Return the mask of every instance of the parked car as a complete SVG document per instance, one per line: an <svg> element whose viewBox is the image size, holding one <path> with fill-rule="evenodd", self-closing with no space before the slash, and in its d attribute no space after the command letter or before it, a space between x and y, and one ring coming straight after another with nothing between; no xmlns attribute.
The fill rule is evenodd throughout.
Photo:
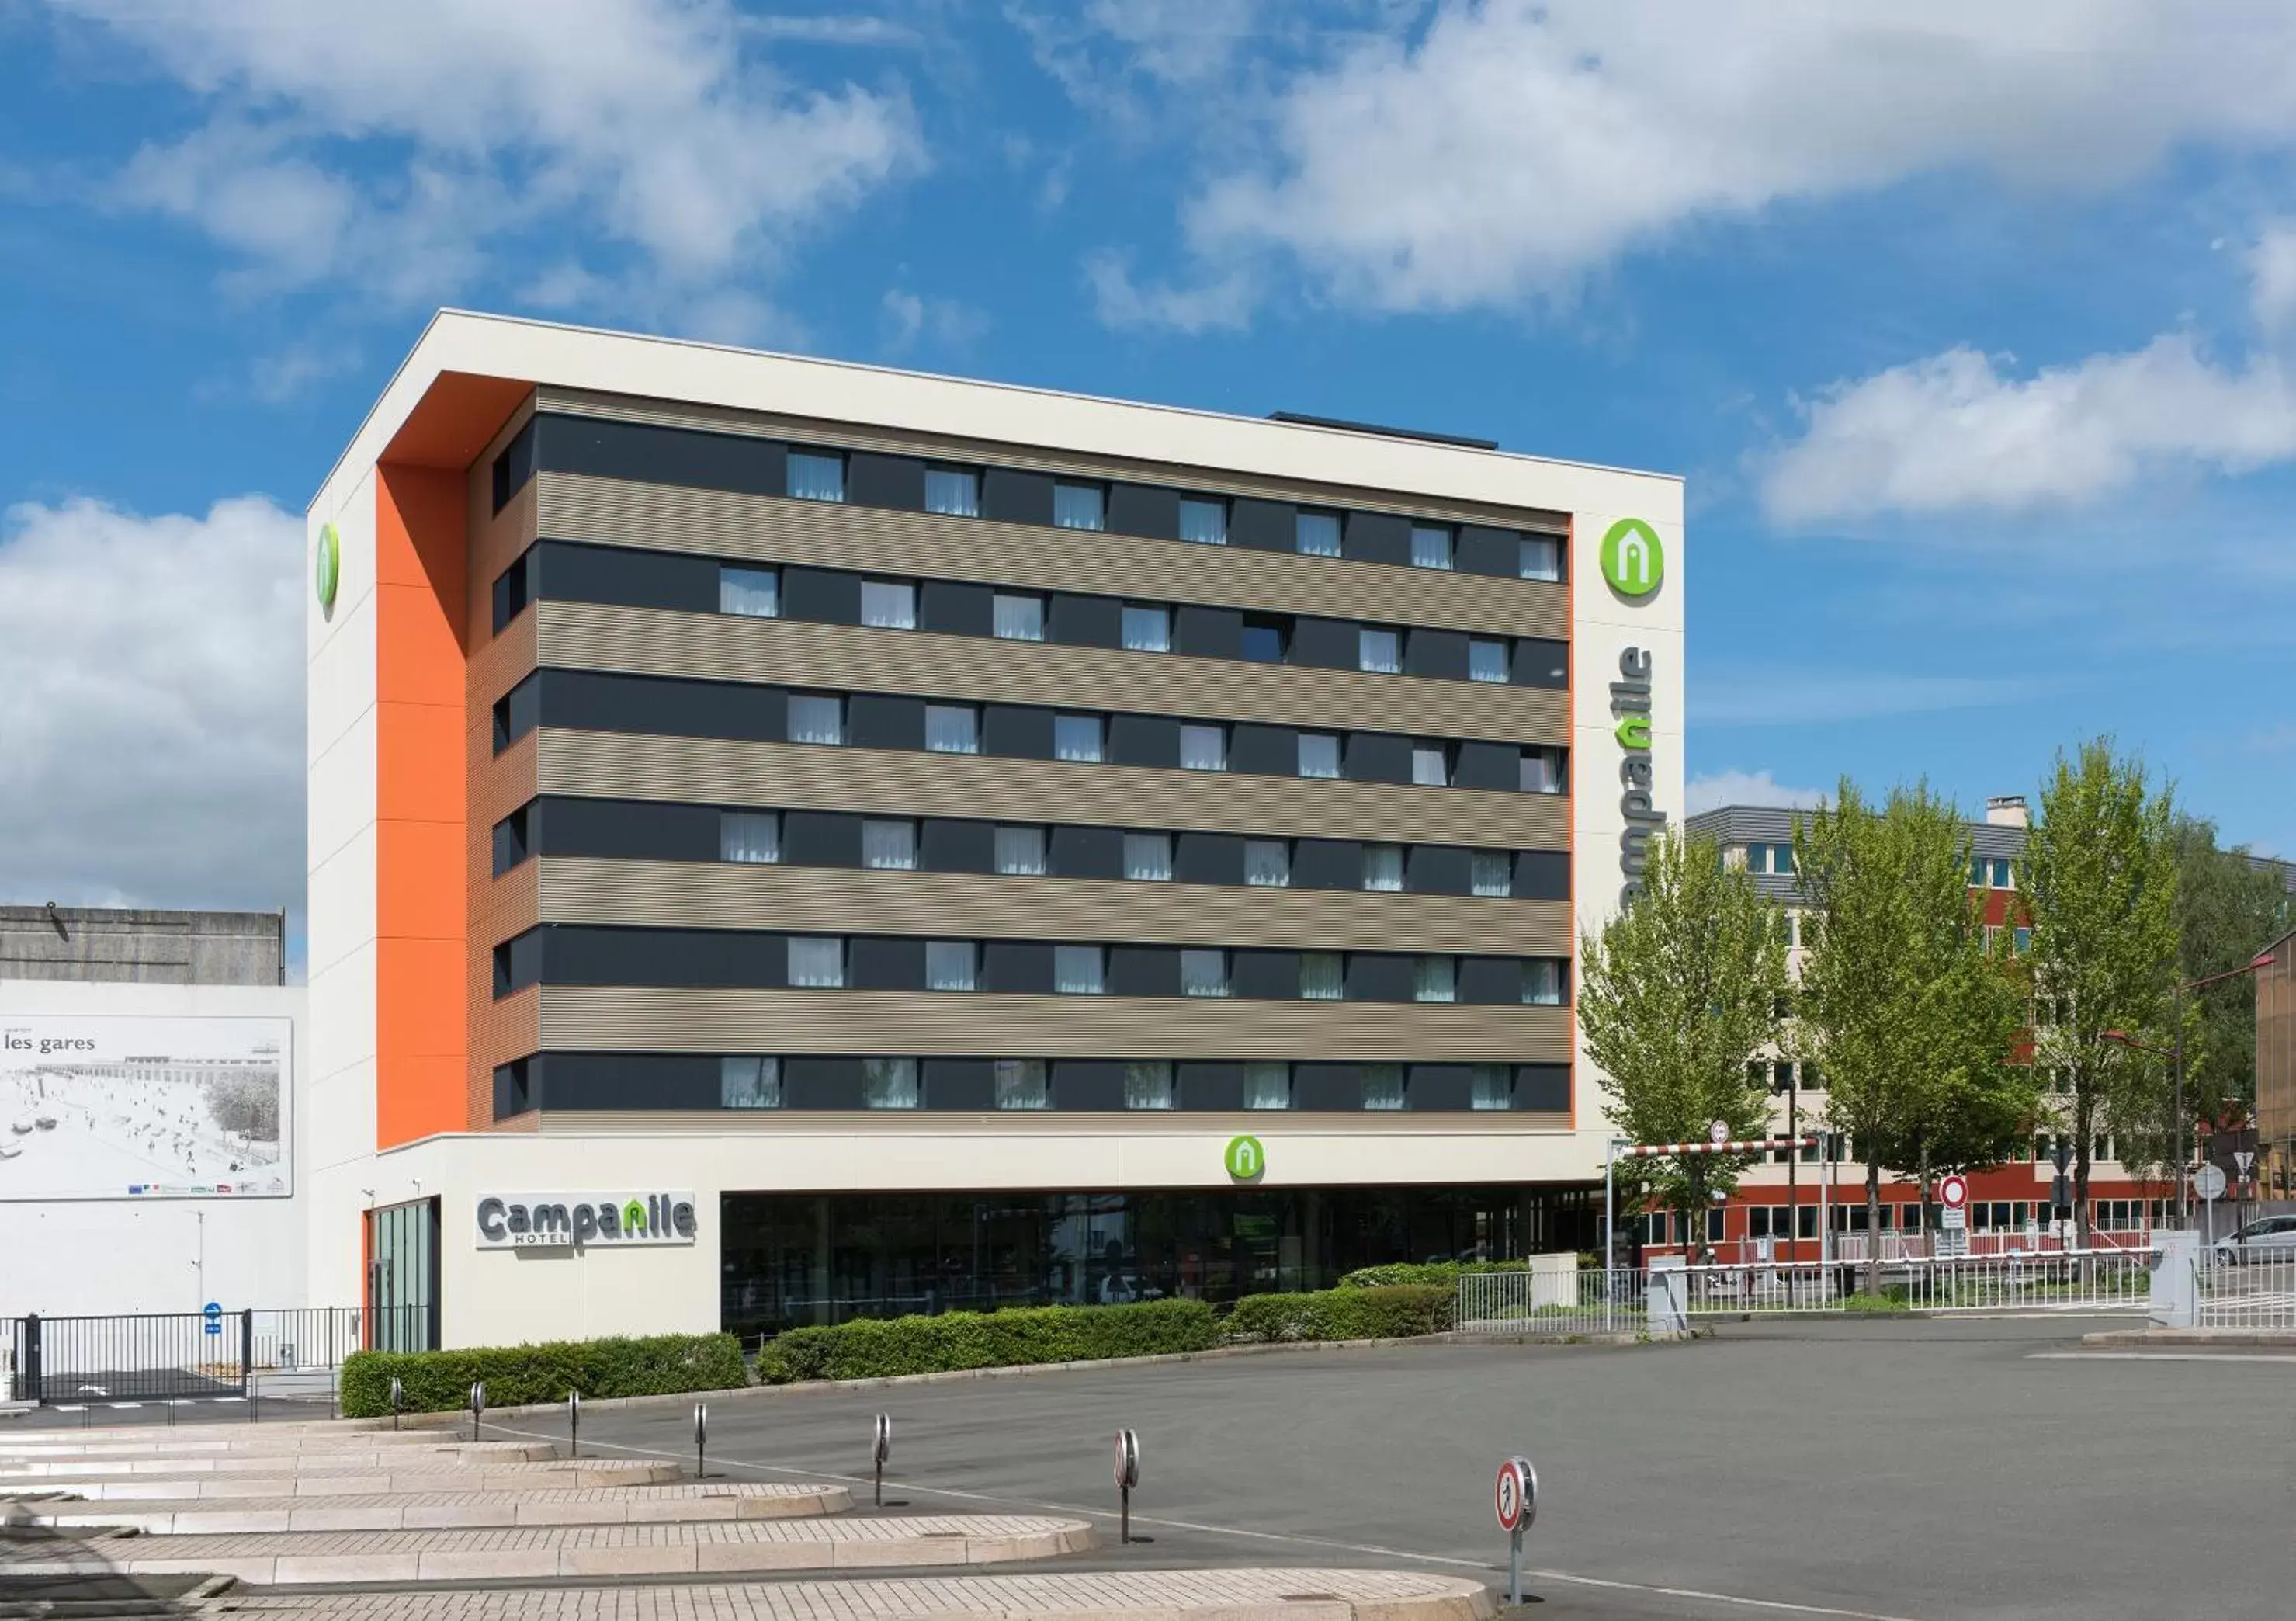
<svg viewBox="0 0 2296 1621"><path fill-rule="evenodd" d="M2216 1242L2212 1252L2218 1265L2236 1265L2270 1261L2296 1262L2296 1215L2275 1215L2258 1218Z"/></svg>

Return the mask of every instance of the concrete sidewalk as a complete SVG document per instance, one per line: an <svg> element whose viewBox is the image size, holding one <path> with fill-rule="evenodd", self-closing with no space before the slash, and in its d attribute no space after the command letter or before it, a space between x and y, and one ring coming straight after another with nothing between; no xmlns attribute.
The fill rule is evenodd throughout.
<svg viewBox="0 0 2296 1621"><path fill-rule="evenodd" d="M214 1535L300 1531L367 1531L764 1519L844 1513L853 1502L843 1485L709 1480L606 1489L549 1488L523 1492L406 1493L303 1498L199 1500L196 1506L49 1500L0 1505L0 1524L37 1526L118 1526L156 1535Z"/></svg>

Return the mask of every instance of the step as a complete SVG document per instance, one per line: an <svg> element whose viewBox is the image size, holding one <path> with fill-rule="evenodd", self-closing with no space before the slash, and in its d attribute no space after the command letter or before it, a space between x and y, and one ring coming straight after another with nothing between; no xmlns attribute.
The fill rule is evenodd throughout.
<svg viewBox="0 0 2296 1621"><path fill-rule="evenodd" d="M759 1519L840 1514L853 1507L847 1487L825 1485L709 1481L594 1489L553 1487L524 1492L404 1493L332 1497L213 1500L191 1508L162 1504L40 1502L0 1503L0 1524L46 1526L118 1526L162 1535L324 1531L365 1531Z"/></svg>
<svg viewBox="0 0 2296 1621"><path fill-rule="evenodd" d="M673 1615L682 1621L1113 1621L1131 1615L1159 1621L1488 1621L1497 1611L1488 1589L1471 1579L1413 1571L1283 1568L1143 1570L904 1577L895 1580L811 1580L752 1584L689 1584L590 1588L576 1595L546 1587L407 1593L234 1594L228 1601L233 1616L252 1621L644 1621Z"/></svg>
<svg viewBox="0 0 2296 1621"><path fill-rule="evenodd" d="M0 1460L0 1489L69 1476L98 1478L141 1475L179 1477L212 1473L332 1473L357 1469L415 1468L438 1461L461 1461L476 1468L499 1462L541 1461L556 1456L554 1443L496 1441L373 1449L337 1449L247 1454L218 1453L22 1460Z"/></svg>
<svg viewBox="0 0 2296 1621"><path fill-rule="evenodd" d="M678 1464L657 1460L578 1460L458 1468L445 1467L250 1475L225 1472L173 1477L148 1477L56 1478L0 1487L0 1495L62 1493L86 1501L273 1498L300 1498L380 1493L453 1492L521 1492L537 1486L650 1485L677 1481L682 1472Z"/></svg>
<svg viewBox="0 0 2296 1621"><path fill-rule="evenodd" d="M1043 1517L949 1515L471 1529L99 1538L0 1543L0 1576L22 1579L101 1568L131 1576L196 1573L227 1576L250 1584L358 1584L391 1582L488 1580L982 1565L1087 1552L1096 1542L1086 1521Z"/></svg>

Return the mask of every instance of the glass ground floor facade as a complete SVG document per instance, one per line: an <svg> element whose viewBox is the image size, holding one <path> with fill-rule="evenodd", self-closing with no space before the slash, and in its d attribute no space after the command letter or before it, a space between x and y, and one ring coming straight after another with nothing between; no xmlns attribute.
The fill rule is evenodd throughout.
<svg viewBox="0 0 2296 1621"><path fill-rule="evenodd" d="M1104 1304L1180 1296L1226 1304L1247 1293L1324 1288L1357 1267L1397 1262L1505 1258L1593 1247L1600 1208L1599 1187L1533 1186L818 1195L730 1192L721 1198L723 1326L745 1337L861 1317L1055 1304Z"/></svg>

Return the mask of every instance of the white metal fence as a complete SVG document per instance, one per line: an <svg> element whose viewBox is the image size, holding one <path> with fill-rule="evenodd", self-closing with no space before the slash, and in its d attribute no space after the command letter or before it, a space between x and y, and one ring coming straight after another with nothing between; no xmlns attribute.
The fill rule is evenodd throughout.
<svg viewBox="0 0 2296 1621"><path fill-rule="evenodd" d="M2222 1250L2201 1255L2197 1318L2200 1327L2219 1329L2296 1329L2296 1255L2259 1255Z"/></svg>
<svg viewBox="0 0 2296 1621"><path fill-rule="evenodd" d="M1463 1273L1459 1279L1454 1325L1462 1331L1567 1336L1616 1332L1638 1333L1645 1327L1646 1273L1643 1268L1587 1269L1562 1273L1513 1271Z"/></svg>

